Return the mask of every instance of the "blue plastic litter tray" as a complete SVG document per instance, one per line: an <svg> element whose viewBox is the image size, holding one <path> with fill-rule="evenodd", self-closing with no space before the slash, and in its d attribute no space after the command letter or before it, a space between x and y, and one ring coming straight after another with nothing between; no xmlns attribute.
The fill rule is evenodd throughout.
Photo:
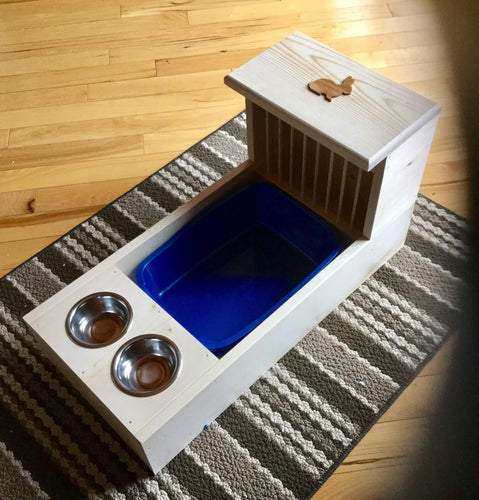
<svg viewBox="0 0 479 500"><path fill-rule="evenodd" d="M219 357L251 331L323 268L338 254L339 248L335 236L322 219L281 190L269 184L260 183L251 185L213 205L187 224L170 239L146 258L137 268L136 279L140 287L206 347Z"/></svg>

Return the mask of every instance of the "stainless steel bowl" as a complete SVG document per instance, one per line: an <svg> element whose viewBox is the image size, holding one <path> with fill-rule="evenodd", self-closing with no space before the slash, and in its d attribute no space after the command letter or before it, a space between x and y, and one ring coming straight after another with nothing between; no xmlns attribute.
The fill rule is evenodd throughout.
<svg viewBox="0 0 479 500"><path fill-rule="evenodd" d="M85 347L95 348L105 346L111 344L121 338L127 330L130 324L132 316L132 310L130 305L124 298L117 294L110 292L99 292L87 296L83 298L74 305L67 316L66 325L66 329L68 334L73 341Z"/></svg>
<svg viewBox="0 0 479 500"><path fill-rule="evenodd" d="M174 382L181 368L181 355L175 344L170 340L160 335L148 334L131 339L118 350L113 360L111 373L114 382L122 391L135 396L148 396L156 394L164 390Z"/></svg>

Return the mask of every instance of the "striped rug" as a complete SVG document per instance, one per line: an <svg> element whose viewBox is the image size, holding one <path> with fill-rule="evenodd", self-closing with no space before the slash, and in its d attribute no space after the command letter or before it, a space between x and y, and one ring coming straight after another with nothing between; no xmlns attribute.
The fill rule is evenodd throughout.
<svg viewBox="0 0 479 500"><path fill-rule="evenodd" d="M250 499L308 498L327 478L348 452L402 391L447 338L458 315L458 287L466 256L463 220L425 198L419 196L406 245L234 403L157 475L152 475L38 349L21 320L22 316L246 159L245 115L239 115L128 193L0 280L0 498L80 498L151 499L155 498Z"/></svg>

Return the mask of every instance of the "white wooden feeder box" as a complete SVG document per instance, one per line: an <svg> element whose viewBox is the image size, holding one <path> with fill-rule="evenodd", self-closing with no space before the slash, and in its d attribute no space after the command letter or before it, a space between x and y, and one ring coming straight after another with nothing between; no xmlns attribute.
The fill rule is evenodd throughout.
<svg viewBox="0 0 479 500"><path fill-rule="evenodd" d="M46 353L154 473L162 468L249 386L372 273L400 248L405 238L440 110L440 106L301 34L296 32L226 76L225 83L246 97L249 160L248 160L25 316L26 321Z"/></svg>

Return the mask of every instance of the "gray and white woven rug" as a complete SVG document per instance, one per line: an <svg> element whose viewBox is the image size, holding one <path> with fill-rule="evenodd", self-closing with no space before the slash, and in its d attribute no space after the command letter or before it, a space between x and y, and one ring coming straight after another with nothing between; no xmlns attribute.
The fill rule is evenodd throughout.
<svg viewBox="0 0 479 500"><path fill-rule="evenodd" d="M314 493L376 420L385 411L450 334L458 314L458 287L465 261L465 226L463 220L422 196L418 200L406 245L246 392L157 475L152 475L41 353L22 322L22 316L243 161L246 156L244 115L240 115L112 204L0 280L0 498L47 498L108 497L121 499L188 498L212 499L235 498L264 499L307 498Z"/></svg>

